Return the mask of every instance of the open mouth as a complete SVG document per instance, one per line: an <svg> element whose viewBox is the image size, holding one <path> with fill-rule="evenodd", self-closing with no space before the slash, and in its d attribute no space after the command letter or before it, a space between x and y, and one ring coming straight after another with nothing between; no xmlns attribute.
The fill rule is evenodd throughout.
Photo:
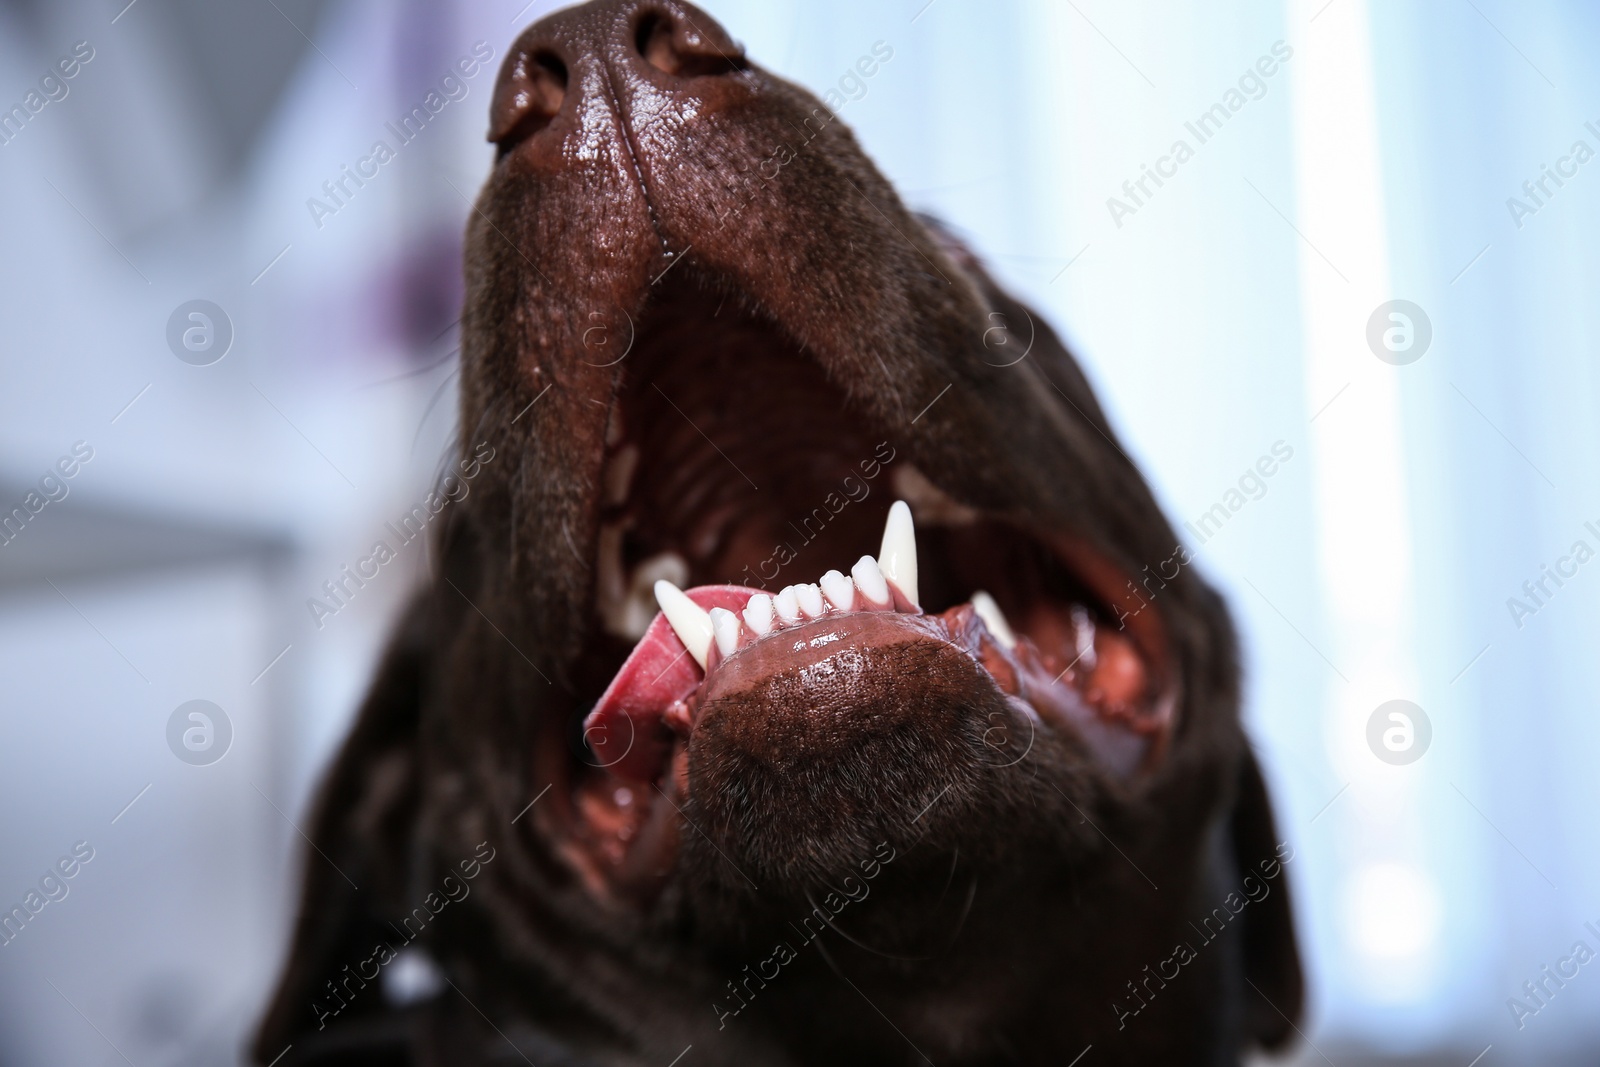
<svg viewBox="0 0 1600 1067"><path fill-rule="evenodd" d="M910 728L885 707L921 701L919 673L931 656L969 665L989 716L1004 706L1003 735L1027 741L1041 732L1060 737L1119 780L1130 780L1158 763L1171 731L1176 694L1157 611L1130 611L1134 587L1126 575L1069 535L1035 531L967 505L937 485L939 472L919 470L804 344L736 293L686 269L639 321L608 430L601 506L594 631L582 660L572 858L602 885L658 884L677 849L681 803L701 781L695 770L710 759L699 740L709 718L742 716L751 754L774 773L805 775L861 740L853 731Z"/></svg>

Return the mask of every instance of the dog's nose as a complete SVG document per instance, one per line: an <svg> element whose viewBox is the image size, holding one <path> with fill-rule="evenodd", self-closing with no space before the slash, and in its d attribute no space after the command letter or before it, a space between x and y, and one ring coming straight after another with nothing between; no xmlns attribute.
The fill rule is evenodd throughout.
<svg viewBox="0 0 1600 1067"><path fill-rule="evenodd" d="M628 97L643 87L671 95L706 89L702 80L746 69L743 51L717 22L691 4L670 0L597 0L555 13L530 27L519 39L502 70L495 93L488 139L498 145L502 155L552 124L565 110L581 116L590 96Z"/></svg>

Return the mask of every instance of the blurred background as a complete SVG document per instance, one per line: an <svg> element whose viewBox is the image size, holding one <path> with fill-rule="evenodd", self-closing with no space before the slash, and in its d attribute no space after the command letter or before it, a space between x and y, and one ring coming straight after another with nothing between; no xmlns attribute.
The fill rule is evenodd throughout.
<svg viewBox="0 0 1600 1067"><path fill-rule="evenodd" d="M1311 976L1312 1004L1296 1063L1593 1064L1600 1062L1600 962L1578 964L1575 945L1600 953L1600 623L1600 300L1600 8L1575 0L1274 0L1231 5L1105 0L709 0L704 4L762 65L843 101L837 111L913 207L940 215L1068 338L1203 571L1229 595L1248 649L1247 721L1275 791ZM453 439L461 231L493 152L482 140L493 75L518 31L557 4L483 0L5 0L0 15L0 907L25 911L0 933L0 1064L233 1065L279 965L305 844L297 828L320 769L347 727L388 626L425 562L414 545L332 613L307 604L427 493ZM361 185L345 177L432 90L444 105ZM490 60L446 94L443 77L475 54ZM881 42L893 55L868 79L854 65Z"/></svg>

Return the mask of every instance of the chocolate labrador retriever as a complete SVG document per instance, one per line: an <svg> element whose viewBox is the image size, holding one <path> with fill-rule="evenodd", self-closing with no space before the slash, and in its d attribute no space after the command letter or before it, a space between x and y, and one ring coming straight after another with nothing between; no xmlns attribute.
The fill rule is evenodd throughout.
<svg viewBox="0 0 1600 1067"><path fill-rule="evenodd" d="M1284 871L1294 852L1277 838L1263 781L1240 727L1237 647L1224 604L1196 573L1062 343L937 225L909 213L838 119L812 95L755 67L713 19L680 0L598 0L545 18L521 35L498 78L489 131L499 155L468 226L459 467L434 540L434 576L406 614L316 808L303 905L280 986L253 1049L259 1064L941 1064L1236 1064L1247 1049L1285 1044L1302 1004L1302 983Z"/></svg>

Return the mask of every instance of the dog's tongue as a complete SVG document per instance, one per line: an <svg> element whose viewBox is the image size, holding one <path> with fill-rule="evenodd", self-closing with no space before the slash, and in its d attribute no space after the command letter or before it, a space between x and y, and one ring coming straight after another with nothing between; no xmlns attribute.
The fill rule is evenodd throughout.
<svg viewBox="0 0 1600 1067"><path fill-rule="evenodd" d="M584 736L600 765L620 776L643 781L652 780L660 771L672 742L669 712L692 696L705 679L705 673L673 630L665 616L659 612L585 721ZM686 589L686 595L703 609L722 608L737 612L760 590L734 585L709 585Z"/></svg>

